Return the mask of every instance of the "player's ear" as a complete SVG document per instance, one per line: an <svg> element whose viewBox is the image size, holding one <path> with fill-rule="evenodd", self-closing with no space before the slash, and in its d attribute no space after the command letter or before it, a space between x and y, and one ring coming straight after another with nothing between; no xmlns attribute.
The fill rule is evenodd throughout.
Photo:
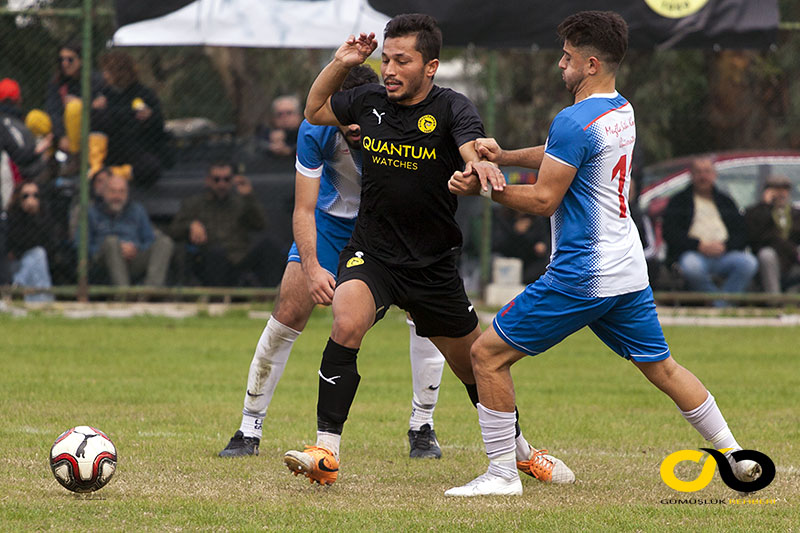
<svg viewBox="0 0 800 533"><path fill-rule="evenodd" d="M589 56L587 60L589 73L593 75L598 73L600 69L600 60L595 56Z"/></svg>
<svg viewBox="0 0 800 533"><path fill-rule="evenodd" d="M431 59L425 66L425 73L427 77L433 77L438 69L439 63L439 59Z"/></svg>

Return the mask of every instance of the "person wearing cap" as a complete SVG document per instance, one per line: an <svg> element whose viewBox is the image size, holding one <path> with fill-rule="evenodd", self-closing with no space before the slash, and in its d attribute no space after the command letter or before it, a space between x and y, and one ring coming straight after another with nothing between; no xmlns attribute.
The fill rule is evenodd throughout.
<svg viewBox="0 0 800 533"><path fill-rule="evenodd" d="M774 174L767 177L764 182L762 197L759 203L747 209L745 219L749 244L758 258L760 279L763 291L770 293L780 293L782 288L800 283L800 210L792 205L791 198L793 186L791 180L786 175Z"/></svg>
<svg viewBox="0 0 800 533"><path fill-rule="evenodd" d="M39 142L25 124L21 104L22 98L19 84L14 80L5 78L0 81L0 152L6 152L9 162L3 161L0 171L3 175L4 182L10 178L14 184L26 179L32 179L39 175L44 169L44 161L42 155L50 146L50 137L46 137ZM10 193L2 205L6 206Z"/></svg>
<svg viewBox="0 0 800 533"><path fill-rule="evenodd" d="M663 216L663 233L668 249L668 264L676 263L690 291L714 293L741 293L747 290L758 268L756 257L746 251L747 238L744 220L732 198L720 190L716 185L717 174L712 159L705 157L698 157L691 162L691 184L671 198ZM729 304L725 300L716 300L713 305L721 308ZM722 280L721 285L716 284L718 279Z"/></svg>

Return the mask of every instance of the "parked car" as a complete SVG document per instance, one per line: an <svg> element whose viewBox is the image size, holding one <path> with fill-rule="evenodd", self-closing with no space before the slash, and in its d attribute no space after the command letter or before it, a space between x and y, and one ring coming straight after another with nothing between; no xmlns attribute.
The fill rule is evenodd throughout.
<svg viewBox="0 0 800 533"><path fill-rule="evenodd" d="M800 151L732 151L713 154L700 154L669 160L645 167L642 172L638 199L640 210L649 216L653 223L659 257L664 258L666 252L661 234L662 216L671 196L684 189L690 183L690 164L696 157L711 157L718 174L717 185L721 190L729 194L742 212L748 207L758 202L766 177L773 174L782 174L788 176L793 184L792 198L800 206Z"/></svg>

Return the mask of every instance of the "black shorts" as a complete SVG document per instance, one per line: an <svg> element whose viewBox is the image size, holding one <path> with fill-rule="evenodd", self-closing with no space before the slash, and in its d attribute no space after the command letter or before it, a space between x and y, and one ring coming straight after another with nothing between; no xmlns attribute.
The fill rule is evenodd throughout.
<svg viewBox="0 0 800 533"><path fill-rule="evenodd" d="M366 283L374 298L376 309L376 322L384 316L388 308L393 304L407 311L415 322L417 334L423 337L442 336L456 338L465 336L473 331L478 324L478 317L464 290L464 285L457 269L455 256L448 256L426 267L416 268L392 267L364 253L347 246L342 251L339 257L337 284L341 284L348 280L357 279Z"/></svg>

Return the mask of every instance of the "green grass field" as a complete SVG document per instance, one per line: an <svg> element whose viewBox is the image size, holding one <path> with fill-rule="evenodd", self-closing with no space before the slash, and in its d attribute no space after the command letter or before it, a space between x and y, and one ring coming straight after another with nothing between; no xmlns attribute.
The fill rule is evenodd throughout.
<svg viewBox="0 0 800 533"><path fill-rule="evenodd" d="M18 319L0 314L0 531L194 530L357 531L800 531L800 351L800 328L669 328L665 331L676 359L696 373L715 395L741 445L767 453L778 467L774 483L754 496L775 503L735 505L664 504L661 500L737 498L718 476L702 491L690 494L672 491L659 478L659 464L668 453L705 445L665 396L655 390L631 365L619 359L586 330L545 354L514 367L522 427L532 444L549 449L574 469L579 482L570 486L545 486L526 476L522 498L449 499L442 492L485 472L486 464L476 414L459 382L446 369L435 420L444 455L441 460L409 460L406 435L411 393L406 328L402 314L393 311L369 333L358 359L362 382L343 437L340 481L328 488L309 485L305 478L291 476L282 463L282 452L314 441L318 361L330 328L330 313L318 310L297 343L268 413L260 456L234 460L215 457L239 424L246 375L253 349L264 324L239 312L216 318L71 319L38 315ZM109 485L91 497L73 495L56 483L48 466L49 446L65 428L88 423L105 431L118 446L118 471ZM680 473L693 480L699 469Z"/></svg>

